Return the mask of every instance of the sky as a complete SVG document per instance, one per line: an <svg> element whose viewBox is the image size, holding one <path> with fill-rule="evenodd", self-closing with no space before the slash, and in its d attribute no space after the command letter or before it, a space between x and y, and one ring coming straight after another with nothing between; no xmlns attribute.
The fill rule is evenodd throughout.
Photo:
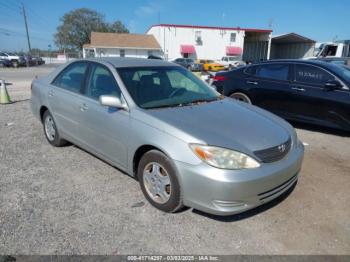
<svg viewBox="0 0 350 262"><path fill-rule="evenodd" d="M97 11L104 15L107 22L112 22L120 19L132 33L145 33L151 25L162 23L218 26L268 29L270 25L274 35L292 32L300 34L320 42L345 39L350 39L350 17L349 13L350 1L346 0L224 0L217 1L213 0L61 0L57 1L41 0L0 0L0 50L13 51L27 51L28 49L23 16L20 9L23 2L27 15L32 48L48 49L48 45L54 46L53 36L57 27L60 23L60 19L65 13L77 8L89 8Z"/></svg>

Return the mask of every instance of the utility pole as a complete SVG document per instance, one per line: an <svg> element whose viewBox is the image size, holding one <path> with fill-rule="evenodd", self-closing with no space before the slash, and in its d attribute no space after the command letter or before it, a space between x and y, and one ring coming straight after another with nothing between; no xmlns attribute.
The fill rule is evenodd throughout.
<svg viewBox="0 0 350 262"><path fill-rule="evenodd" d="M24 19L26 32L28 44L29 53L31 53L31 48L29 35L28 28L27 19L25 9L23 3L22 4L22 10Z"/></svg>

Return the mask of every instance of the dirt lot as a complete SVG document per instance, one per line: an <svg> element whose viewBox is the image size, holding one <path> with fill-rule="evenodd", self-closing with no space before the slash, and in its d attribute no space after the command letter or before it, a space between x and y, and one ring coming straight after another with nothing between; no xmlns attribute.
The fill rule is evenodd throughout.
<svg viewBox="0 0 350 262"><path fill-rule="evenodd" d="M189 209L177 214L167 214L156 210L146 202L136 181L109 165L86 152L74 146L54 148L46 142L41 125L32 115L30 109L30 80L36 75L41 75L51 71L53 67L45 66L37 68L1 69L0 76L13 83L8 89L14 104L0 106L0 254L116 254L139 253L202 254L350 254L350 137L343 133L307 126L298 126L297 131L302 141L307 143L304 163L298 184L288 196L277 200L272 203L240 215L219 218Z"/></svg>

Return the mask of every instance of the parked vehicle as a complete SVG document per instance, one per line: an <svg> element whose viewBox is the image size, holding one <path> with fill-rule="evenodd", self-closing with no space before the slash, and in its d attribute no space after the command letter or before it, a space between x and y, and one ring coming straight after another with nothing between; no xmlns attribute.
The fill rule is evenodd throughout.
<svg viewBox="0 0 350 262"><path fill-rule="evenodd" d="M41 65L45 64L45 60L42 59L42 57L36 56L37 57L33 57L33 58L36 62L37 65Z"/></svg>
<svg viewBox="0 0 350 262"><path fill-rule="evenodd" d="M221 64L217 63L212 60L199 59L201 60L197 60L197 64L198 63L203 65L203 70L206 71L211 71L215 72L225 70L225 67Z"/></svg>
<svg viewBox="0 0 350 262"><path fill-rule="evenodd" d="M244 211L270 201L289 189L296 183L302 162L304 149L292 126L278 117L261 109L223 97L193 74L179 65L160 60L128 58L103 58L95 59L77 60L41 79L33 80L31 103L33 113L43 124L44 133L49 143L55 146L60 146L69 141L96 155L132 176L137 177L144 195L153 206L167 212L174 212L186 205L212 214L227 215Z"/></svg>
<svg viewBox="0 0 350 262"><path fill-rule="evenodd" d="M241 57L233 56L225 56L220 59L222 60L217 61L217 62L225 67L225 69L227 69L231 70L231 69L239 67L244 66L247 64L239 58Z"/></svg>
<svg viewBox="0 0 350 262"><path fill-rule="evenodd" d="M12 62L10 60L4 59L0 59L0 67L12 67Z"/></svg>
<svg viewBox="0 0 350 262"><path fill-rule="evenodd" d="M311 60L316 60L320 61L333 63L339 65L344 65L350 67L350 57L338 57L340 58L336 57L330 58L331 57L327 57L323 58L316 58Z"/></svg>
<svg viewBox="0 0 350 262"><path fill-rule="evenodd" d="M20 56L12 53L0 52L0 59L5 59L11 61L12 66L15 67L23 66L27 63L26 62L23 56Z"/></svg>
<svg viewBox="0 0 350 262"><path fill-rule="evenodd" d="M225 73L217 73L214 78L213 85L216 86L217 90L225 95L266 109L286 119L294 120L346 130L350 130L350 70L347 66L342 66L315 60L276 60L252 65Z"/></svg>
<svg viewBox="0 0 350 262"><path fill-rule="evenodd" d="M173 61L173 62L182 66L188 69L188 70L195 71L202 71L203 69L203 65L200 63L196 63L193 59L187 58L178 58Z"/></svg>
<svg viewBox="0 0 350 262"><path fill-rule="evenodd" d="M323 43L317 48L318 50L315 57L311 57L305 59L307 59L327 57L327 58L338 57L350 57L350 40L340 40L342 41L337 41L333 42Z"/></svg>
<svg viewBox="0 0 350 262"><path fill-rule="evenodd" d="M25 55L23 56L25 61L26 66L32 66L36 65L36 62L31 55Z"/></svg>

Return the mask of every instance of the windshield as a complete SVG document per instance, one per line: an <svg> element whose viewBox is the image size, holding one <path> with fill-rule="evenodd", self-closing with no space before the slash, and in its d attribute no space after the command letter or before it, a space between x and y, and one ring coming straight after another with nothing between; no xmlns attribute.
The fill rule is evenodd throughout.
<svg viewBox="0 0 350 262"><path fill-rule="evenodd" d="M138 67L134 68L121 68L117 69L129 93L137 105L144 109L190 105L197 103L209 102L221 99L220 94L210 87L197 77L187 70L183 68L177 67Z"/></svg>

